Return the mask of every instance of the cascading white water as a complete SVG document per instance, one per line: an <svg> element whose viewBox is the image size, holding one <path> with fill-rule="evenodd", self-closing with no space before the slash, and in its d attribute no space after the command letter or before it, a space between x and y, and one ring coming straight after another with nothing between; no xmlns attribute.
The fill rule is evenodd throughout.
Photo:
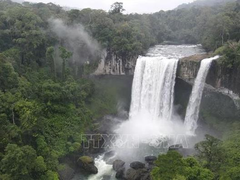
<svg viewBox="0 0 240 180"><path fill-rule="evenodd" d="M136 64L132 88L132 93L129 120L121 123L116 129L115 132L118 136L125 135L130 135L130 138L124 141L124 145L129 144L138 144L142 148L129 148L126 152L126 148L117 146L113 148L119 158L127 162L132 160L138 160L146 155L154 154L155 149L158 153L162 142L173 142L177 145L178 141L177 136L180 135L185 134L185 128L183 122L179 116L173 113L174 95L174 90L178 60L183 57L192 55L196 53L193 49L198 46L157 46L151 49L150 49L146 56L142 57L142 56L139 57ZM162 148L163 152L164 148Z"/></svg>
<svg viewBox="0 0 240 180"><path fill-rule="evenodd" d="M175 116L173 112L174 90L178 59L184 57L202 53L204 52L199 45L181 45L177 46L171 45L159 45L150 49L145 57L139 57L136 64L132 89L131 105L130 109L129 120L123 122L116 127L114 127L114 131L119 137L120 147L117 144L109 149L116 153L116 159L121 159L128 164L134 161L144 161L144 157L150 155L157 155L162 151L161 146L159 147L158 140L160 139L164 141L179 135L185 134L185 128L183 123L179 116ZM99 169L99 173L88 177L88 180L103 180L105 175L111 175L111 180L114 180L115 175L112 170L112 166L107 164L103 159L103 155L95 159L97 168ZM125 146L127 144L139 145L139 147L131 147ZM121 141L125 143L121 147ZM176 140L175 144L180 143Z"/></svg>
<svg viewBox="0 0 240 180"><path fill-rule="evenodd" d="M150 114L149 118L153 120L161 119L170 120L172 115L174 89L178 59L171 59L164 57L139 57L135 70L134 78L133 82L132 91L132 98L130 114L130 120L133 119L135 115L142 114Z"/></svg>
<svg viewBox="0 0 240 180"><path fill-rule="evenodd" d="M102 155L95 159L95 165L98 167L102 167L97 169L99 169L99 170L98 174L94 175L92 175L87 179L90 180L102 180L103 178L103 176L110 176L111 178L111 180L115 180L114 174L112 169L112 165L106 163L103 159L104 156Z"/></svg>
<svg viewBox="0 0 240 180"><path fill-rule="evenodd" d="M132 97L129 120L124 122L115 130L116 134L120 136L119 141L124 141L123 145L113 147L113 149L116 153L118 157L126 162L140 159L141 158L150 154L158 154L160 149L164 150L162 143L167 141L175 135L180 134L184 131L182 122L173 115L174 91L178 59L176 58L163 56L160 54L157 56L151 56L139 57L136 64L132 88ZM131 144L135 147L142 147L140 148L131 148ZM121 136L126 134L128 138Z"/></svg>
<svg viewBox="0 0 240 180"><path fill-rule="evenodd" d="M215 60L219 58L219 56L215 56L215 57L205 59L201 61L201 65L196 78L194 84L190 98L187 108L185 119L184 123L187 131L187 134L192 135L194 135L197 128L197 123L199 116L199 112L202 96L204 88L207 75L210 67L213 60Z"/></svg>

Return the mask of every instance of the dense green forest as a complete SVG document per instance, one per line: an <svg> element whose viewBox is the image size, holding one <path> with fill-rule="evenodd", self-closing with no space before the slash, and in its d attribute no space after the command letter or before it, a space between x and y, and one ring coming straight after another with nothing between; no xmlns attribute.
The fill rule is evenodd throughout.
<svg viewBox="0 0 240 180"><path fill-rule="evenodd" d="M231 2L236 2L236 0L209 0L211 1L205 0L196 0L198 1L194 1L190 3L185 3L180 5L175 9L188 8L197 7L201 6L204 7L208 6L207 7L217 6L221 5L220 6L226 5L224 4Z"/></svg>
<svg viewBox="0 0 240 180"><path fill-rule="evenodd" d="M186 8L168 11L162 11L152 14L123 14L123 3L115 3L108 12L101 10L86 9L65 11L59 6L51 3L47 4L40 3L34 4L26 2L22 4L15 3L8 0L0 0L0 138L0 179L7 180L58 180L57 172L61 166L58 159L77 150L81 147L81 134L92 126L92 121L104 115L116 113L116 100L115 95L117 90L107 87L89 77L96 67L103 51L111 52L124 60L144 53L151 46L168 41L173 43L202 44L207 51L216 51L224 56L223 63L230 68L240 66L240 2L233 2L223 6ZM199 155L196 159L192 158L183 159L180 155L171 152L164 156L160 156L156 163L157 166L152 173L154 179L202 180L207 179L240 180L239 148L240 144L239 124L229 125L231 130L226 132L223 141L207 136L206 140L196 145ZM176 168L175 173L169 172L170 167L161 165L160 163L173 160L175 164L171 164L171 168ZM64 33L58 32L60 28Z"/></svg>

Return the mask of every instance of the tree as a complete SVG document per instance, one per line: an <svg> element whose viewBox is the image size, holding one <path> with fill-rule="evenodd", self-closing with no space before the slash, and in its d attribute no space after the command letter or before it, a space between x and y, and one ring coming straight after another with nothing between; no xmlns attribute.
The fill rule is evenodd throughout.
<svg viewBox="0 0 240 180"><path fill-rule="evenodd" d="M123 8L123 3L121 2L115 2L111 7L110 11L108 11L112 14L120 14L124 11L126 10Z"/></svg>
<svg viewBox="0 0 240 180"><path fill-rule="evenodd" d="M214 178L214 176L212 172L208 169L202 167L196 159L192 157L187 157L189 158L184 159L184 161L186 164L186 172L184 173L186 178L186 180L213 180Z"/></svg>
<svg viewBox="0 0 240 180"><path fill-rule="evenodd" d="M5 61L6 57L5 57L0 54L0 90L4 91L9 90L18 86L18 77L16 72L15 72L13 67L11 63Z"/></svg>
<svg viewBox="0 0 240 180"><path fill-rule="evenodd" d="M62 65L62 80L65 80L66 74L66 62L72 55L72 53L66 50L64 47L60 46L59 48L60 52L60 56L62 59L63 60Z"/></svg>
<svg viewBox="0 0 240 180"><path fill-rule="evenodd" d="M184 175L183 173L185 168L185 164L183 160L181 155L178 152L174 151L170 151L166 154L162 155L160 155L155 163L156 167L153 170L151 174L152 174L153 180L160 180L158 179L165 180L169 180L173 179L179 175Z"/></svg>
<svg viewBox="0 0 240 180"><path fill-rule="evenodd" d="M195 148L197 151L198 152L197 157L203 166L204 167L210 169L215 175L217 178L219 175L220 169L222 164L223 164L225 157L223 148L221 147L222 143L222 141L214 137L209 135L205 135L205 141L200 142L195 145Z"/></svg>
<svg viewBox="0 0 240 180"><path fill-rule="evenodd" d="M72 9L74 10L70 10L68 13L68 17L71 23L77 22L78 19L80 15L80 11L76 9Z"/></svg>
<svg viewBox="0 0 240 180"><path fill-rule="evenodd" d="M46 53L47 64L50 66L51 71L52 75L53 73L55 77L56 75L56 69L54 59L54 47L50 46L52 47L48 47Z"/></svg>
<svg viewBox="0 0 240 180"><path fill-rule="evenodd" d="M239 149L240 145L240 124L239 122L235 122L237 123L234 123L230 126L229 131L225 136L222 147L224 148L225 160L223 164L222 162L221 169L221 175L220 180L236 180L240 179L240 167L239 163L240 155Z"/></svg>
<svg viewBox="0 0 240 180"><path fill-rule="evenodd" d="M21 56L22 64L26 63L27 62L28 64L34 59L40 63L40 58L42 55L42 48L44 41L45 37L43 33L40 29L42 21L40 17L35 14L30 10L28 8L22 7L14 7L7 11L7 16L5 21L6 21L9 27L6 30L8 36L12 37L12 40L15 45L19 48L21 52Z"/></svg>
<svg viewBox="0 0 240 180"><path fill-rule="evenodd" d="M184 158L176 151L169 151L167 154L163 155L159 155L158 159L155 162L156 167L151 172L153 180L213 180L213 173L209 170L204 168L198 163L196 159L192 157Z"/></svg>
<svg viewBox="0 0 240 180"><path fill-rule="evenodd" d="M34 179L34 174L37 173L44 173L46 169L46 165L43 158L41 156L37 157L36 152L32 147L28 146L26 146L20 147L15 144L9 144L6 148L4 157L1 161L1 172L13 180L27 180Z"/></svg>

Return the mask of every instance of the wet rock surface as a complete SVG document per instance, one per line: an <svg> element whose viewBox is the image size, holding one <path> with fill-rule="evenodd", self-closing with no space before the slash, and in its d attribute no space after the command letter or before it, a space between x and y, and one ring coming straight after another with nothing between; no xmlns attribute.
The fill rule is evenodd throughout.
<svg viewBox="0 0 240 180"><path fill-rule="evenodd" d="M59 177L60 180L70 180L74 177L74 173L75 173L74 169L73 169L67 165L63 165L65 166L60 170L58 171Z"/></svg>
<svg viewBox="0 0 240 180"><path fill-rule="evenodd" d="M121 160L115 160L113 163L113 168L116 172L117 171L123 168L125 164L125 162Z"/></svg>
<svg viewBox="0 0 240 180"><path fill-rule="evenodd" d="M116 176L114 176L118 179L123 179L125 174L125 162L121 160L115 160L113 163L113 168L116 172Z"/></svg>
<svg viewBox="0 0 240 180"><path fill-rule="evenodd" d="M130 165L130 167L136 170L141 169L145 167L145 164L138 161L134 161L136 162L132 162Z"/></svg>
<svg viewBox="0 0 240 180"><path fill-rule="evenodd" d="M130 168L130 169L127 170L126 175L126 179L129 180L151 180L150 176L150 172L145 168L135 170L135 169Z"/></svg>
<svg viewBox="0 0 240 180"><path fill-rule="evenodd" d="M156 156L147 156L146 155L145 160L148 164L153 164L154 162L155 160L156 162L157 158Z"/></svg>
<svg viewBox="0 0 240 180"><path fill-rule="evenodd" d="M78 167L85 171L89 174L97 174L98 172L98 170L96 166L95 167L95 163L93 159L94 158L92 158L88 156L83 156L79 158L77 162Z"/></svg>

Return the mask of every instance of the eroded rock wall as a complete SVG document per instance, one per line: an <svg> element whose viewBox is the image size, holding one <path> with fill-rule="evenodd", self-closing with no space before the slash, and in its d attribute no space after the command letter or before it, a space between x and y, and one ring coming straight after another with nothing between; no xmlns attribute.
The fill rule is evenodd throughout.
<svg viewBox="0 0 240 180"><path fill-rule="evenodd" d="M133 75L136 63L138 57L129 57L125 59L120 57L119 57L113 53L109 52L105 52L107 53L104 53L100 62L98 68L94 74L97 75Z"/></svg>
<svg viewBox="0 0 240 180"><path fill-rule="evenodd" d="M216 61L213 61L207 77L206 82L217 90L227 94L235 96L236 95L240 96L240 69L235 67L230 69L220 64L221 59ZM134 73L137 57L130 57L126 59L121 59L123 58L117 56L110 52L106 52L103 56L98 68L94 74L97 75L133 75ZM195 55L188 57L180 59L177 72L177 77L189 83L193 83L197 75L200 65L201 60L213 56L210 54L198 54L200 55Z"/></svg>
<svg viewBox="0 0 240 180"><path fill-rule="evenodd" d="M231 69L230 69L226 67L221 64L221 59L219 59L215 61L214 60L210 68L206 81L207 84L210 85L219 91L233 96L240 95L240 69L235 67ZM192 83L193 83L195 78L196 78L198 71L200 67L200 63L202 59L207 58L211 56L210 54L206 54L204 55L196 55L180 59L178 69L177 76L185 81Z"/></svg>

